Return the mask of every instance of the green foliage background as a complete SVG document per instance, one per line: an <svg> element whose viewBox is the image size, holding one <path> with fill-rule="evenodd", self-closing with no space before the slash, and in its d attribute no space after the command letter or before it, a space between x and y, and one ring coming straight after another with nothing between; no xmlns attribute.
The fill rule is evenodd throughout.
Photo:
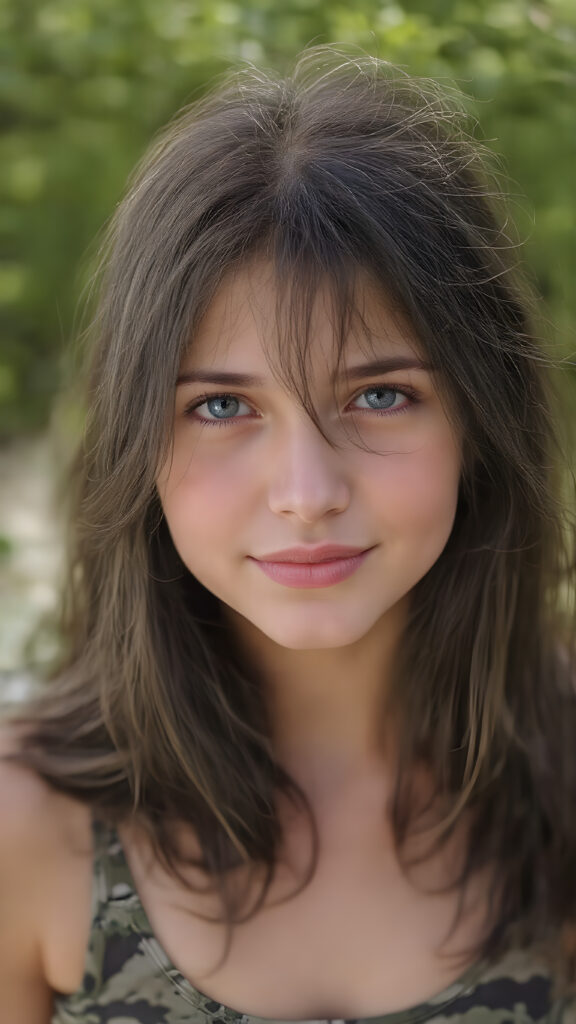
<svg viewBox="0 0 576 1024"><path fill-rule="evenodd" d="M513 198L511 208L521 238L526 239L524 261L546 305L548 341L571 357L576 263L574 243L574 63L576 55L576 7L571 0L405 0L239 0L0 0L0 122L0 230L3 240L0 268L0 439L43 427L66 373L64 353L74 332L74 312L90 271L95 239L121 196L129 173L157 130L182 106L208 88L215 75L244 58L283 71L305 45L325 42L355 44L414 73L439 78L456 85L471 99L467 107L480 122L482 136L504 159Z"/></svg>

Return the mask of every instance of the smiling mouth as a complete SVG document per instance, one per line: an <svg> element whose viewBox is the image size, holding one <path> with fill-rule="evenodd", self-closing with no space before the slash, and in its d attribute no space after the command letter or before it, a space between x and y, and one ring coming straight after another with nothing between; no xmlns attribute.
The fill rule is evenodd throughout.
<svg viewBox="0 0 576 1024"><path fill-rule="evenodd" d="M314 562L290 561L278 561L255 559L251 559L269 579L288 587L306 589L314 589L333 586L344 581L353 575L368 556L372 549L363 549L354 554L343 557L332 558Z"/></svg>

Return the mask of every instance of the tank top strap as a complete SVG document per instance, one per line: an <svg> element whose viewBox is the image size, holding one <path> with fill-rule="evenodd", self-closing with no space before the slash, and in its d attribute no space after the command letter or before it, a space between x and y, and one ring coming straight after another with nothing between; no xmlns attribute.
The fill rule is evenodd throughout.
<svg viewBox="0 0 576 1024"><path fill-rule="evenodd" d="M130 932L135 929L150 933L150 926L140 901L132 876L117 830L93 814L92 825L94 847L93 864L93 900L92 904L93 924L99 931L107 932L111 929Z"/></svg>

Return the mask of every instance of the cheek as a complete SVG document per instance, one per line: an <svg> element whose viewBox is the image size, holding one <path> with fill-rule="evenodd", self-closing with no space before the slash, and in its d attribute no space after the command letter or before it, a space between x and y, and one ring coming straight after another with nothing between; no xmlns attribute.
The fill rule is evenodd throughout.
<svg viewBox="0 0 576 1024"><path fill-rule="evenodd" d="M160 473L158 480L158 490L165 516L175 544L182 556L192 549L201 550L204 544L213 543L232 533L239 523L240 511L246 496L246 474L240 474L237 460L206 464L204 459L196 455L193 459L189 458L172 461L169 472Z"/></svg>
<svg viewBox="0 0 576 1024"><path fill-rule="evenodd" d="M398 456L386 456L385 472L380 481L380 491L382 508L387 510L396 525L405 530L423 528L442 534L451 528L457 504L460 473L460 456L454 445L429 444L409 454Z"/></svg>

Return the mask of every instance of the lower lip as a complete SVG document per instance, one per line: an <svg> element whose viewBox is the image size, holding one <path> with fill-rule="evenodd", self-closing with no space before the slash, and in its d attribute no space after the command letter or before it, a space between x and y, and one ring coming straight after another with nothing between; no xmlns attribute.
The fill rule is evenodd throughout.
<svg viewBox="0 0 576 1024"><path fill-rule="evenodd" d="M343 581L353 575L370 552L365 550L357 555L318 563L269 562L254 560L258 566L270 579L289 587L310 589L331 586Z"/></svg>

